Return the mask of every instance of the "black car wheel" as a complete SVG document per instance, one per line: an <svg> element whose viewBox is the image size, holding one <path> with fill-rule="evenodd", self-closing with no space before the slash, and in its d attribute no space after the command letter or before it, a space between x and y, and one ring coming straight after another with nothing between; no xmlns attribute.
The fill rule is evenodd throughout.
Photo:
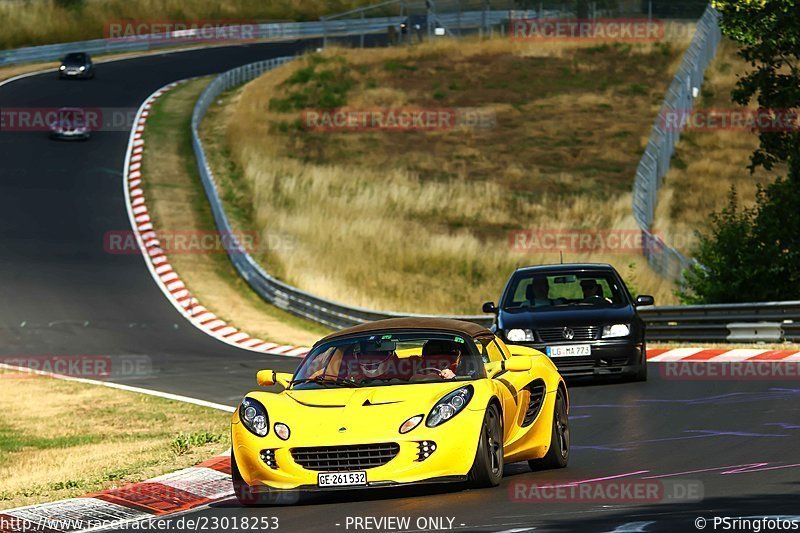
<svg viewBox="0 0 800 533"><path fill-rule="evenodd" d="M640 366L638 370L634 373L629 376L629 381L636 382L647 382L647 376L648 366L646 352L646 347L647 346L643 345L642 350L642 354Z"/></svg>
<svg viewBox="0 0 800 533"><path fill-rule="evenodd" d="M498 485L502 479L504 461L503 452L503 427L499 408L494 404L490 404L487 408L485 413L475 458L468 476L471 483L477 487L493 487Z"/></svg>
<svg viewBox="0 0 800 533"><path fill-rule="evenodd" d="M556 400L554 410L553 423L550 446L546 455L542 458L528 461L530 468L535 471L538 470L562 468L566 467L568 463L570 450L570 436L568 416L566 400L560 387L556 394Z"/></svg>

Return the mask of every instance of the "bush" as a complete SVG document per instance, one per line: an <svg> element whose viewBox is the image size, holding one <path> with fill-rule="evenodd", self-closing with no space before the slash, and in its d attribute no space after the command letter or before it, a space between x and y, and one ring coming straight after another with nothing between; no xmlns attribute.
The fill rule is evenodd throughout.
<svg viewBox="0 0 800 533"><path fill-rule="evenodd" d="M755 207L740 210L735 190L731 190L728 207L721 212L713 214L710 234L700 235L694 254L699 264L687 271L679 296L685 304L701 304L793 300L800 299L800 188L800 178L780 178L770 186L759 189Z"/></svg>

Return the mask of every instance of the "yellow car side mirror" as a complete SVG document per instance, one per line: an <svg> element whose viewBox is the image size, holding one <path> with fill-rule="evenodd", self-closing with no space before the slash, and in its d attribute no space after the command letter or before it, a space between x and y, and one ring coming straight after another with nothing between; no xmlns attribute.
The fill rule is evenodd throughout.
<svg viewBox="0 0 800 533"><path fill-rule="evenodd" d="M512 356L503 362L505 370L513 372L521 372L530 370L532 366L532 359L528 356Z"/></svg>
<svg viewBox="0 0 800 533"><path fill-rule="evenodd" d="M259 386L268 387L278 384L286 388L288 388L291 382L293 375L288 373L276 372L268 369L266 370L262 370L257 373L256 379Z"/></svg>

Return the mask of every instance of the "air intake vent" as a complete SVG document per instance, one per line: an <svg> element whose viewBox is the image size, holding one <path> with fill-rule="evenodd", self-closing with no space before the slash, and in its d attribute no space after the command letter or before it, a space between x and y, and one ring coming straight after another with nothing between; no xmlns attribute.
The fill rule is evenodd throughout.
<svg viewBox="0 0 800 533"><path fill-rule="evenodd" d="M543 405L546 391L545 383L540 378L527 385L524 389L530 393L530 400L522 423L522 427L526 427L532 424L538 415Z"/></svg>

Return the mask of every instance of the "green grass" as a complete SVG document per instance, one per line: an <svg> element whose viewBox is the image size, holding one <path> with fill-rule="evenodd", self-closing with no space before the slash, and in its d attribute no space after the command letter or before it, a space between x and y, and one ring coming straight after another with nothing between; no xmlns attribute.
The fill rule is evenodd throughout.
<svg viewBox="0 0 800 533"><path fill-rule="evenodd" d="M7 458L10 453L26 449L35 450L42 450L56 448L67 448L80 445L100 442L104 436L87 434L51 437L32 435L26 432L21 432L8 426L2 425L0 428L0 460Z"/></svg>
<svg viewBox="0 0 800 533"><path fill-rule="evenodd" d="M4 372L0 381L0 497L0 509L15 507L78 496L126 483L137 482L196 464L221 453L229 447L230 414L203 407L130 392L43 377Z"/></svg>

